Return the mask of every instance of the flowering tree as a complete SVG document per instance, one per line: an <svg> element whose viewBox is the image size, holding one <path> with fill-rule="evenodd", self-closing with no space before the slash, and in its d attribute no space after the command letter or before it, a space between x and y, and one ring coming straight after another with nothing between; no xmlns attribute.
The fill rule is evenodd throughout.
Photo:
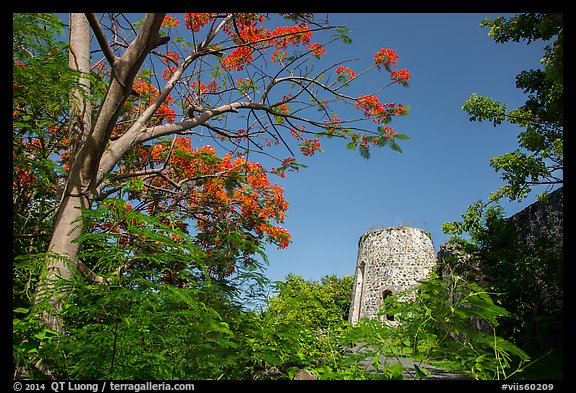
<svg viewBox="0 0 576 393"><path fill-rule="evenodd" d="M173 229L172 239L177 245L192 241L207 255L207 273L220 277L230 275L239 263L250 263L254 247L238 247L238 241L271 242L283 248L289 245L290 235L281 225L288 207L281 187L271 182L269 174L283 176L304 166L297 161L299 156L312 156L321 149L321 138L340 138L367 159L371 148L387 146L400 152L397 140L409 138L396 132L389 124L394 116L407 115L407 106L383 101L382 92L386 86L408 85L409 71L398 68L398 56L393 49L380 49L364 67L349 59L327 60L328 51L338 40L349 41L344 28L320 24L309 14L285 14L280 16L228 13L187 13L182 17L148 13L139 21L121 15L71 14L69 55L76 82L71 100L53 105L54 115L39 127L29 128L24 120L30 115L30 105L23 101L14 104L14 141L19 156L14 169L14 201L21 200L40 184L29 162L42 162L49 173L42 182L53 203L53 221L45 268L36 292L39 301L47 293L51 307L58 310L62 293L55 283L79 274L104 285L110 277L133 266L136 258L119 261L114 271L104 272L80 257L82 233L115 234L116 245L148 244L142 235L131 233L130 211L158 218L158 223ZM14 63L15 76L23 80L38 70L32 67L34 58L21 51ZM372 91L354 93L354 84L363 77L376 81ZM89 29L97 41L101 58L89 59ZM90 220L84 212L104 209L117 218ZM165 281L183 285L182 281L171 281L171 273L185 267L166 266ZM27 84L14 80L15 96L25 89ZM53 330L62 330L52 317L44 320ZM268 167L252 159L256 156L268 161ZM352 108L354 115L342 118Z"/></svg>

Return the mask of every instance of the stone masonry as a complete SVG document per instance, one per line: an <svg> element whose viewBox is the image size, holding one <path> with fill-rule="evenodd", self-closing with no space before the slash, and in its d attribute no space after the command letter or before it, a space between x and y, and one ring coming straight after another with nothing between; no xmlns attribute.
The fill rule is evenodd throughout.
<svg viewBox="0 0 576 393"><path fill-rule="evenodd" d="M563 186L554 191L549 193L546 201L537 201L511 217L507 220L515 227L518 233L519 247L531 247L540 239L547 239L549 243L548 251L556 255L563 256Z"/></svg>
<svg viewBox="0 0 576 393"><path fill-rule="evenodd" d="M432 241L428 233L420 229L404 226L399 226L380 229L368 232L359 238L358 249L358 254L352 302L349 317L350 322L354 324L362 317L376 318L380 306L387 295L410 289L418 285L419 281L426 279L435 266L437 259Z"/></svg>

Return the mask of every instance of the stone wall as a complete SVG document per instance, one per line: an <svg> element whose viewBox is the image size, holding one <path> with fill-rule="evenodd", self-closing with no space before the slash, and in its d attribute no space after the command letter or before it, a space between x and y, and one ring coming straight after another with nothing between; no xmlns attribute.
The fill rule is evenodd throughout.
<svg viewBox="0 0 576 393"><path fill-rule="evenodd" d="M358 248L358 254L352 302L349 317L350 323L357 323L360 318L365 317L374 318L377 314L386 292L394 294L417 286L420 280L425 280L436 264L436 254L429 234L421 229L403 226L380 229L366 233L359 239Z"/></svg>
<svg viewBox="0 0 576 393"><path fill-rule="evenodd" d="M563 255L563 187L562 187L550 193L545 201L539 201L532 204L508 219L508 220L516 229L518 236L519 247L530 247L534 245L536 241L544 238L549 241L548 250L555 255Z"/></svg>

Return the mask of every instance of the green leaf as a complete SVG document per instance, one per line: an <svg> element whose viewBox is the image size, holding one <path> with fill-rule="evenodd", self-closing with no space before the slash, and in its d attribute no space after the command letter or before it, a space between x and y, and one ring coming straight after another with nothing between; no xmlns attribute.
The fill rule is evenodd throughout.
<svg viewBox="0 0 576 393"><path fill-rule="evenodd" d="M51 336L54 336L59 335L58 333L51 330L47 328L45 328L40 332L35 334L34 337L42 341Z"/></svg>
<svg viewBox="0 0 576 393"><path fill-rule="evenodd" d="M29 309L23 308L24 307L19 307L15 309L12 311L18 313L27 314L29 311Z"/></svg>
<svg viewBox="0 0 576 393"><path fill-rule="evenodd" d="M419 378L425 378L432 373L429 370L420 368L417 364L414 364L414 367L416 372L416 376Z"/></svg>
<svg viewBox="0 0 576 393"><path fill-rule="evenodd" d="M384 136L382 136L377 138L377 146L382 147L386 146L388 143L388 138Z"/></svg>
<svg viewBox="0 0 576 393"><path fill-rule="evenodd" d="M462 109L468 113L470 117L470 121L475 121L492 120L494 127L500 124L507 119L506 113L507 105L494 100L489 97L480 96L475 93L473 93L471 97L466 101Z"/></svg>
<svg viewBox="0 0 576 393"><path fill-rule="evenodd" d="M390 373L390 378L393 380L403 380L404 378L403 374L402 374L405 369L405 367L400 363L396 363L388 368L388 369Z"/></svg>
<svg viewBox="0 0 576 393"><path fill-rule="evenodd" d="M141 179L131 179L126 182L126 184L127 188L133 191L134 191L138 192L143 190L144 188L144 181Z"/></svg>
<svg viewBox="0 0 576 393"><path fill-rule="evenodd" d="M380 353L376 353L372 358L373 366L375 370L378 370L380 366Z"/></svg>
<svg viewBox="0 0 576 393"><path fill-rule="evenodd" d="M402 153L402 149L400 147L395 141L391 140L389 140L388 143L391 149L398 152Z"/></svg>
<svg viewBox="0 0 576 393"><path fill-rule="evenodd" d="M344 27L340 27L335 30L339 34L334 34L333 37L336 38L341 38L343 43L346 44L352 44L352 39L347 35L352 32L351 31Z"/></svg>

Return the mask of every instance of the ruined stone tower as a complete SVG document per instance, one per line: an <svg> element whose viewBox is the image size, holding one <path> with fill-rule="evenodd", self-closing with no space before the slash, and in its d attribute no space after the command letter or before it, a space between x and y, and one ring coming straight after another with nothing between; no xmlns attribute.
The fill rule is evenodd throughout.
<svg viewBox="0 0 576 393"><path fill-rule="evenodd" d="M437 259L430 235L421 229L404 226L399 226L380 229L368 232L359 238L358 253L352 302L349 317L350 322L354 324L362 317L375 318L385 296L400 292L415 287L420 280L424 280L435 267Z"/></svg>

